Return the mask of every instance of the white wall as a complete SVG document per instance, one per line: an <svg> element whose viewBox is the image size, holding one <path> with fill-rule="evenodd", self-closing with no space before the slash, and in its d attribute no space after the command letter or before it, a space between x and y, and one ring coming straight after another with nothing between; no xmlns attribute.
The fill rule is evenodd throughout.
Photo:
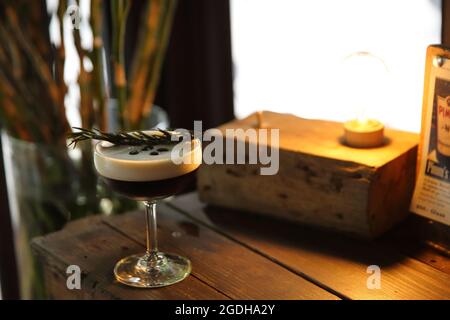
<svg viewBox="0 0 450 320"><path fill-rule="evenodd" d="M420 131L420 120L425 53L427 45L440 42L441 16L441 2L437 0L323 0L319 1L305 0L231 0L232 42L235 67L235 107L237 116L242 117L256 110L261 109L292 113L300 116L344 121L356 116L347 97L353 93L345 77L345 68L342 63L345 57L356 51L368 51L383 60L387 68L386 87L381 90L367 90L369 96L381 95L381 100L372 112L389 126L412 131Z"/></svg>

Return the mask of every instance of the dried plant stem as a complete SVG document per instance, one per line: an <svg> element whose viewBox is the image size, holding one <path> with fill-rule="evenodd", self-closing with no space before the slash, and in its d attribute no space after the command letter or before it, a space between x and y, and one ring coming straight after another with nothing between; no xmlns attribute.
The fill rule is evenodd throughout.
<svg viewBox="0 0 450 320"><path fill-rule="evenodd" d="M23 32L19 25L18 19L16 13L12 9L8 7L6 11L8 19L9 25L14 33L18 43L30 59L36 70L38 75L42 80L48 84L49 88L50 95L52 98L54 103L58 108L61 101L61 95L58 90L57 86L53 79L49 69L46 65L46 63L39 54L27 40L23 33Z"/></svg>
<svg viewBox="0 0 450 320"><path fill-rule="evenodd" d="M56 12L48 13L45 0L28 1L24 0L2 0L0 7L0 68L2 68L0 93L2 101L1 110L2 118L10 122L20 116L23 121L14 121L14 130L18 136L34 139L38 142L60 142L64 140L66 133L70 131L64 101L67 91L67 87L64 78L64 67L66 56L64 38L64 20L69 0L60 0ZM111 93L118 103L118 112L114 114L118 119L118 127L124 130L135 130L144 127L143 120L150 114L158 84L169 37L177 0L146 0L141 18L141 24L138 30L138 40L130 65L130 75L125 74L125 36L131 0L110 0L112 23L112 34L111 57L112 70ZM106 131L109 119L107 104L110 92L105 87L104 63L102 35L103 23L103 0L91 0L91 11L90 22L94 38L93 49L89 52L82 47L79 30L74 30L74 41L80 60L79 86L81 95L80 110L83 127L90 128L96 127ZM59 20L59 29L60 43L52 44L49 33L51 15ZM93 72L87 71L84 61L89 58L93 65ZM16 110L11 109L16 103Z"/></svg>
<svg viewBox="0 0 450 320"><path fill-rule="evenodd" d="M130 85L130 95L124 115L132 128L138 128L141 122L142 112L145 96L146 85L148 82L148 76L151 71L152 62L155 58L155 50L157 46L157 31L160 23L162 7L166 1L160 0L149 0L147 3L142 22L143 21L138 38L138 42L131 70Z"/></svg>
<svg viewBox="0 0 450 320"><path fill-rule="evenodd" d="M3 99L7 100L4 105L0 105L0 107L5 108L4 115L9 115L15 119L15 123L10 125L15 127L14 133L20 132L23 137L25 131L40 141L50 141L50 133L47 126L43 126L40 122L40 115L39 108L28 108L27 106L31 105L37 101L36 97L32 97L33 92L32 88L28 88L22 78L21 70L11 70L10 61L13 61L13 65L22 63L19 59L20 55L13 38L9 36L8 32L0 24L0 67L1 87L3 91ZM16 105L16 110L10 109L13 101ZM18 55L15 60L10 57L13 55ZM25 120L29 121L28 126L25 122ZM16 118L20 115L20 119Z"/></svg>
<svg viewBox="0 0 450 320"><path fill-rule="evenodd" d="M177 0L168 0L165 2L166 6L164 16L161 23L161 33L159 41L159 45L156 50L156 56L153 64L150 69L150 80L146 89L145 90L146 95L144 101L142 108L143 109L141 117L145 119L150 113L156 93L157 87L160 77L164 58L168 44L173 22L173 20L177 3Z"/></svg>
<svg viewBox="0 0 450 320"><path fill-rule="evenodd" d="M75 30L74 35L74 41L75 45L80 61L80 69L79 73L78 82L80 89L80 111L82 126L86 128L91 128L94 124L94 115L92 94L91 87L91 76L86 70L84 66L84 61L86 54L81 44L81 38L79 30Z"/></svg>
<svg viewBox="0 0 450 320"><path fill-rule="evenodd" d="M21 15L26 12L27 14L25 20L23 16L19 17L21 28L25 31L27 36L31 41L36 50L46 63L49 70L51 70L53 55L50 43L50 35L48 27L50 23L50 17L47 11L46 0L31 1L21 0L14 0L21 3L20 11L15 10Z"/></svg>
<svg viewBox="0 0 450 320"><path fill-rule="evenodd" d="M25 104L22 100L20 96L16 95L13 87L12 87L5 74L0 70L0 85L2 89L2 93L1 100L3 112L9 120L7 124L21 139L28 141L32 141L34 133L39 138L38 132L32 132L32 126L27 125L28 117L20 112L26 110Z"/></svg>
<svg viewBox="0 0 450 320"><path fill-rule="evenodd" d="M64 80L64 67L65 57L64 34L64 16L67 9L67 4L65 0L59 0L59 6L58 4L57 14L59 22L60 44L56 49L55 60L55 74L56 82L58 83L60 92L61 92L65 95L67 92L67 87Z"/></svg>
<svg viewBox="0 0 450 320"><path fill-rule="evenodd" d="M103 22L102 15L102 8L103 0L91 0L91 26L93 34L93 49L89 56L94 66L92 78L92 83L96 105L96 117L95 121L101 131L107 131L108 129L107 109L106 109L108 99L107 92L105 89L105 83L103 71L104 67L102 51L103 43L101 31Z"/></svg>
<svg viewBox="0 0 450 320"><path fill-rule="evenodd" d="M54 114L58 115L58 120L61 122L53 124L59 126L58 134L56 134L56 139L59 135L62 138L69 129L69 125L65 116L64 99L64 94L58 90L58 86L52 77L49 67L31 43L28 42L20 27L16 13L12 8L8 7L6 9L7 20L8 24L16 39L19 46L30 60L30 64L40 80L45 83L48 89L50 100L54 109Z"/></svg>
<svg viewBox="0 0 450 320"><path fill-rule="evenodd" d="M113 25L112 40L112 52L113 76L114 93L118 103L118 121L120 126L125 129L128 125L123 117L124 110L127 99L127 82L125 68L125 58L124 49L126 25L130 6L131 5L130 1L124 0L112 0L111 5Z"/></svg>

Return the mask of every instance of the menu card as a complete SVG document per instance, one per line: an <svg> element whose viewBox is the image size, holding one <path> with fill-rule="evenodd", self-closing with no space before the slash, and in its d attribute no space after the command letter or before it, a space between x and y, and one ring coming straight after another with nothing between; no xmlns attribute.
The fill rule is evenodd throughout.
<svg viewBox="0 0 450 320"><path fill-rule="evenodd" d="M416 185L410 209L415 213L450 226L450 50L441 46L433 45L428 47L427 52L423 104L421 137L419 147L419 153L417 179Z"/></svg>

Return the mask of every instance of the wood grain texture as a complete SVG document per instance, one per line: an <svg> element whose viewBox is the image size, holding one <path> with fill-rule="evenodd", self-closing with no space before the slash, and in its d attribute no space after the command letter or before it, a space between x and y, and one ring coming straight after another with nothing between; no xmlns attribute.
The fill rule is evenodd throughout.
<svg viewBox="0 0 450 320"><path fill-rule="evenodd" d="M386 129L387 144L381 148L357 149L348 147L341 141L343 130L342 124L335 122L303 119L289 115L263 112L264 128L280 128L279 172L275 175L267 176L260 175L259 165L245 164L222 164L202 165L198 173L198 189L202 201L216 205L279 217L289 220L311 225L316 225L352 234L360 237L373 238L385 232L408 214L409 203L414 188L418 138L416 134ZM233 121L220 127L222 131L234 128L248 129L255 125L255 115L245 119Z"/></svg>
<svg viewBox="0 0 450 320"><path fill-rule="evenodd" d="M220 292L233 299L337 299L337 297L312 283L302 278L274 262L235 242L201 225L182 215L177 211L164 204L160 204L158 210L159 223L158 232L160 250L183 255L190 258L193 266L192 274ZM105 220L110 225L133 238L140 243L145 243L143 224L143 212L138 212L111 219Z"/></svg>
<svg viewBox="0 0 450 320"><path fill-rule="evenodd" d="M189 277L184 281L173 286L156 290L144 290L128 287L115 282L113 274L113 268L116 262L121 258L128 255L144 251L144 247L128 237L116 231L97 218L86 218L61 231L33 240L33 246L34 250L42 260L45 270L46 284L49 289L50 298L63 299L227 299L229 298L194 277ZM69 290L66 286L67 275L66 270L68 266L73 264L79 266L82 271L82 290Z"/></svg>
<svg viewBox="0 0 450 320"><path fill-rule="evenodd" d="M437 230L433 227L433 223L426 218L415 215L410 215L406 221L389 232L378 241L382 242L385 245L389 246L402 253L433 267L450 275L450 257L447 252L449 251L439 250L434 247L433 243L439 243L439 237L442 233L435 234Z"/></svg>
<svg viewBox="0 0 450 320"><path fill-rule="evenodd" d="M185 214L214 229L233 240L237 241L283 265L287 268L332 290L339 292L342 296L352 299L450 299L450 275L424 263L399 253L392 244L386 244L381 241L373 242L351 239L342 235L330 233L306 227L301 227L289 222L247 214L237 211L206 206L199 201L196 193L175 198L171 205ZM381 269L381 290L367 289L366 282L369 276L366 272L369 265L378 265Z"/></svg>

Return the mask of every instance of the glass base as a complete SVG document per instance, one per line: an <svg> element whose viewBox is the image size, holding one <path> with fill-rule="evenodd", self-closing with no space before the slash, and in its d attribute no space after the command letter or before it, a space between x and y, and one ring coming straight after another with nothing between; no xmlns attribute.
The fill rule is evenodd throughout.
<svg viewBox="0 0 450 320"><path fill-rule="evenodd" d="M129 286L143 288L154 288L168 286L179 282L186 278L191 273L191 263L187 258L167 253L158 252L154 253L141 255L134 255L124 258L117 263L114 269L115 278L121 283Z"/></svg>

